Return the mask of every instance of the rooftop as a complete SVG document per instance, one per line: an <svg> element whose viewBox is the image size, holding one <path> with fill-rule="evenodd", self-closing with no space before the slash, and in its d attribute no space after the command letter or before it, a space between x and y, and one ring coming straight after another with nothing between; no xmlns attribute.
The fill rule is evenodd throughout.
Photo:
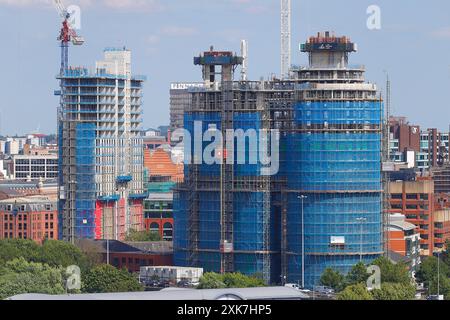
<svg viewBox="0 0 450 320"><path fill-rule="evenodd" d="M1 199L0 204L31 204L42 203L57 202L54 200L47 196L43 196L37 195L35 196L21 197L2 200Z"/></svg>
<svg viewBox="0 0 450 320"><path fill-rule="evenodd" d="M228 289L211 289L205 290L187 289L171 288L153 292L110 293L104 294L56 295L58 296L35 294L30 294L18 295L10 298L7 300L67 300L78 301L101 300L128 300L134 301L141 300L145 301L158 300L167 300L171 301L188 300L230 300L309 300L310 298L305 294L295 289L286 287L260 287L258 288Z"/></svg>

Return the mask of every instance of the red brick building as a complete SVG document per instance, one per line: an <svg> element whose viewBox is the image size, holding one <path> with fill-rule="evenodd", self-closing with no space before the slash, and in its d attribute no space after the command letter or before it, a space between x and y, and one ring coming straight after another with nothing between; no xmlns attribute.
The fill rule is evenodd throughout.
<svg viewBox="0 0 450 320"><path fill-rule="evenodd" d="M173 241L173 228L174 224L173 213L173 193L172 192L168 193L151 193L148 197L144 202L144 224L146 230L160 234L162 240L169 241Z"/></svg>
<svg viewBox="0 0 450 320"><path fill-rule="evenodd" d="M433 254L434 248L434 217L433 217L435 201L434 194L434 182L431 177L421 177L414 181L395 181L390 183L391 200L390 201L391 206L390 213L398 213L406 216L406 221L415 225L419 233L421 238L420 242L421 254L427 256Z"/></svg>
<svg viewBox="0 0 450 320"><path fill-rule="evenodd" d="M410 261L410 267L411 271L416 271L420 263L420 235L415 225L406 221L406 217L400 214L391 214L389 221L389 233L388 237L389 245L389 250L409 259Z"/></svg>
<svg viewBox="0 0 450 320"><path fill-rule="evenodd" d="M442 208L435 211L433 215L434 217L434 242L435 250L438 251L445 250L446 241L450 241L450 209L446 208Z"/></svg>
<svg viewBox="0 0 450 320"><path fill-rule="evenodd" d="M109 264L119 269L125 268L130 272L139 272L142 266L173 266L173 247L172 242L148 242L136 243L134 242L126 243L114 240L94 240L96 241L84 239L77 241L77 246L83 251L90 254L94 253L99 254L102 260L102 263L107 263L109 260Z"/></svg>
<svg viewBox="0 0 450 320"><path fill-rule="evenodd" d="M58 224L57 201L46 196L28 196L30 197L15 198L7 199L0 201L0 239L30 239L40 244L46 239L51 239L56 240L58 237Z"/></svg>
<svg viewBox="0 0 450 320"><path fill-rule="evenodd" d="M397 139L399 142L399 151L403 152L407 150L418 152L420 152L420 127L416 125L410 125L405 117L390 117L390 131L392 135L393 139Z"/></svg>

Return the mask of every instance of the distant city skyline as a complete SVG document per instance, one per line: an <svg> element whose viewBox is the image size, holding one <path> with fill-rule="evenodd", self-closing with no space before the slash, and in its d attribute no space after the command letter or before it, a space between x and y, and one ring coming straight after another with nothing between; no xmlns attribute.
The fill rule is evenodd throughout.
<svg viewBox="0 0 450 320"><path fill-rule="evenodd" d="M133 51L133 73L146 75L148 79L144 88L144 129L169 124L169 87L171 82L200 81L201 73L192 63L192 57L212 45L219 49L239 51L240 39L249 41L249 79L254 80L280 73L280 9L278 0L216 0L164 1L152 0L130 1L98 0L65 0L65 5L76 4L82 8L82 28L79 33L87 39L84 46L70 49L70 64L74 66L84 65L92 68L101 57L104 47L125 46ZM435 0L432 7L428 1L347 0L344 7L341 2L326 0L293 0L292 43L293 64L303 65L307 63L305 55L299 53L298 44L320 31L332 30L338 35L346 35L359 45L359 52L350 56L350 64L364 64L367 69L366 81L377 83L380 89L384 89L387 70L392 82L392 115L408 117L409 121L424 128L437 128L444 131L449 131L450 111L446 106L450 81L450 2L442 0ZM61 23L59 16L49 0L0 0L0 18L3 23L0 33L4 47L0 55L2 99L0 105L0 135L23 135L38 130L49 135L56 132L56 110L59 99L52 94L59 84L55 77L59 70L60 50L56 39ZM381 30L371 31L366 27L367 7L374 4L381 8Z"/></svg>

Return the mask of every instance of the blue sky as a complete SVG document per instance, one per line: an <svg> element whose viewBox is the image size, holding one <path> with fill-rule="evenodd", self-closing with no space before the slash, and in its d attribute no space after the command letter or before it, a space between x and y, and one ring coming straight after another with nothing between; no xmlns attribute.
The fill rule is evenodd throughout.
<svg viewBox="0 0 450 320"><path fill-rule="evenodd" d="M101 59L103 47L127 45L133 52L133 73L147 75L144 96L144 124L147 128L169 123L169 83L175 81L197 81L201 79L201 70L192 64L192 57L212 45L219 49L239 51L240 38L249 40L249 79L266 78L280 70L279 0L64 0L66 5L77 4L82 8L82 29L78 32L86 38L86 45L70 50L71 65L78 66L82 65L93 66L95 60ZM393 113L405 116L423 127L435 127L447 131L450 123L449 93L450 89L450 0L421 1L417 0L293 0L293 64L306 64L306 57L298 52L298 44L317 31L333 30L338 35L347 35L359 45L359 52L351 56L351 64L364 64L367 69L366 79L382 87L386 84L384 70L388 70L392 81ZM56 39L60 26L60 19L50 0L0 0L0 37L1 41L0 60L0 109L1 113L0 134L22 134L37 130L49 134L55 131L58 99L52 95L58 84L54 76L58 73L60 52ZM366 8L374 3L381 8L382 30L370 31L366 26Z"/></svg>

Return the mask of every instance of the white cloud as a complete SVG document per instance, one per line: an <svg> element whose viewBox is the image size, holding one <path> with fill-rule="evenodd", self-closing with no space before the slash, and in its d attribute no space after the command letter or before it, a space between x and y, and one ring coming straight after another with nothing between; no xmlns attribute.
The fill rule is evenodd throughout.
<svg viewBox="0 0 450 320"><path fill-rule="evenodd" d="M436 30L432 32L431 31L431 36L435 38L444 39L450 39L450 27L445 27Z"/></svg>

